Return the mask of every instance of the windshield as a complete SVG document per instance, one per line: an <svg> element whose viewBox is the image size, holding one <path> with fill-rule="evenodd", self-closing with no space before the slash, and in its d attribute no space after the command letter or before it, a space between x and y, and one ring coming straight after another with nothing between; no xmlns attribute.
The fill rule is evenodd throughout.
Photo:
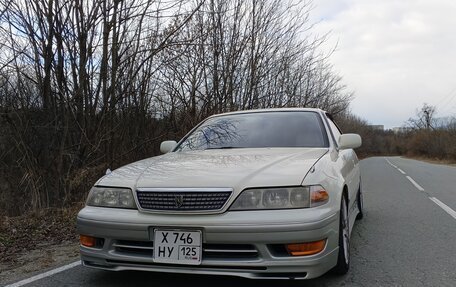
<svg viewBox="0 0 456 287"><path fill-rule="evenodd" d="M217 149L230 148L252 148L275 147L328 147L328 140L321 119L317 113L313 112L291 112L269 112L237 114L216 117L208 119L183 140L176 150L178 151L191 150Z"/></svg>

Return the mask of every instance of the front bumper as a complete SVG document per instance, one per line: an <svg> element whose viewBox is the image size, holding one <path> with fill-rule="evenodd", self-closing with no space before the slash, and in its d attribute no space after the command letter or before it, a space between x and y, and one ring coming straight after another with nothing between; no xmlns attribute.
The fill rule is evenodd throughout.
<svg viewBox="0 0 456 287"><path fill-rule="evenodd" d="M105 239L101 248L80 247L82 261L85 266L109 270L142 270L164 272L223 275L231 275L249 278L284 278L307 279L318 277L336 265L338 254L338 241L339 215L328 209L308 210L240 211L214 215L166 215L141 213L135 210L125 210L91 207L86 207L78 214L77 223L78 233ZM163 264L154 263L152 259L153 247L153 229L158 227L203 230L203 256L201 265L195 266ZM283 244L315 241L327 238L326 246L323 251L314 255L293 257L282 251Z"/></svg>

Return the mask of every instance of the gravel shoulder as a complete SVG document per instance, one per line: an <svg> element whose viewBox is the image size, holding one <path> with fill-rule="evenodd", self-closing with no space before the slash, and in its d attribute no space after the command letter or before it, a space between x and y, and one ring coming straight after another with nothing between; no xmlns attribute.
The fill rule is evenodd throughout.
<svg viewBox="0 0 456 287"><path fill-rule="evenodd" d="M0 285L4 285L9 283L16 282L35 275L60 266L77 261L79 258L79 247L78 243L72 242L65 242L58 245L43 245L29 251L24 251L16 254L14 260L7 262L0 262Z"/></svg>
<svg viewBox="0 0 456 287"><path fill-rule="evenodd" d="M15 217L10 217L4 216L0 217L0 285L21 280L50 269L78 260L79 256L78 247L78 238L76 232L76 217L81 205L76 203L73 207L65 209L48 209L27 214Z"/></svg>

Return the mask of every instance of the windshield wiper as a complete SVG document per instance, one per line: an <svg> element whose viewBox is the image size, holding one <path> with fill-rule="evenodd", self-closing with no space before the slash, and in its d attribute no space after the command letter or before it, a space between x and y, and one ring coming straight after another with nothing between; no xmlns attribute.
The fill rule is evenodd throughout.
<svg viewBox="0 0 456 287"><path fill-rule="evenodd" d="M234 146L223 146L219 147L209 147L204 150L220 149L231 149L242 148L244 147Z"/></svg>

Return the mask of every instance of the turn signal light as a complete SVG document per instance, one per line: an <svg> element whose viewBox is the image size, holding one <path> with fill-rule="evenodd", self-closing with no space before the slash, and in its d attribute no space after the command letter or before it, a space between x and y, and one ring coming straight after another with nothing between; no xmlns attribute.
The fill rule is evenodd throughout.
<svg viewBox="0 0 456 287"><path fill-rule="evenodd" d="M80 236L80 244L86 247L95 247L97 242L97 238L91 236L81 235Z"/></svg>
<svg viewBox="0 0 456 287"><path fill-rule="evenodd" d="M285 245L286 249L289 254L289 255L296 256L304 256L317 254L323 250L326 244L326 239L322 240L316 241L315 242L301 243L289 244Z"/></svg>
<svg viewBox="0 0 456 287"><path fill-rule="evenodd" d="M311 207L319 206L324 204L328 202L329 200L329 195L325 189L319 188L320 189L311 190L310 194L311 200Z"/></svg>

